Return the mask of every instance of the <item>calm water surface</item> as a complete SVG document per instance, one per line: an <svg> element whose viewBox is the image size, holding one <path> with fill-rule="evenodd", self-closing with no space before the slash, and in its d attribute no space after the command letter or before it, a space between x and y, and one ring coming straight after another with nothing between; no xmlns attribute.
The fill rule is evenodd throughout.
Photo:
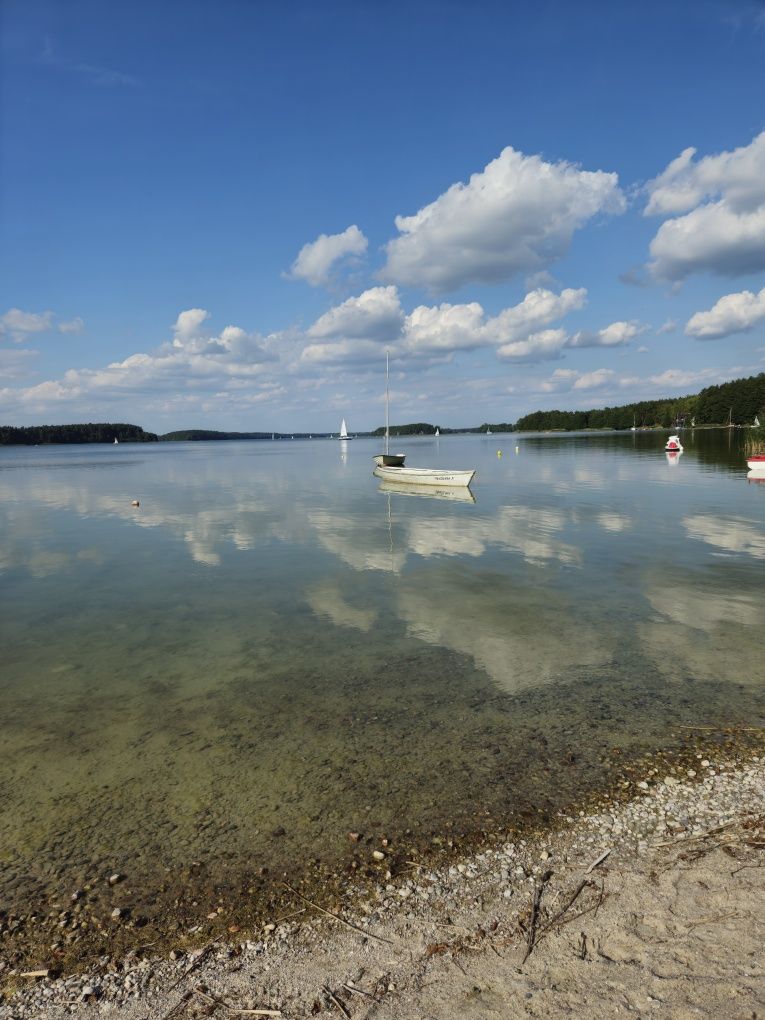
<svg viewBox="0 0 765 1020"><path fill-rule="evenodd" d="M761 715L765 685L762 651L765 486L748 481L737 432L685 432L685 454L669 463L661 435L443 437L398 441L412 466L477 467L473 502L387 492L371 474L374 440L0 448L0 632L2 636L0 782L0 905L41 900L118 869L137 880L158 913L172 894L167 874L191 876L201 866L209 889L233 888L261 868L291 870L309 858L347 864L349 830L424 843L440 832L464 833L563 807L606 778L611 749L632 753L670 745L676 725L735 723Z"/></svg>

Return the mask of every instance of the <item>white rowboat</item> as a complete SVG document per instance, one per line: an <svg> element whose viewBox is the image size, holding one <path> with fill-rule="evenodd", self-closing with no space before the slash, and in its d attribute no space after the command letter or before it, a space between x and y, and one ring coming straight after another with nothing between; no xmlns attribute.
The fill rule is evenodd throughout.
<svg viewBox="0 0 765 1020"><path fill-rule="evenodd" d="M377 465L374 469L373 473L384 481L445 487L450 486L468 486L475 474L475 470L462 470L392 467Z"/></svg>
<svg viewBox="0 0 765 1020"><path fill-rule="evenodd" d="M468 486L475 474L475 470L459 470L418 468L404 467L404 454L389 454L389 358L386 350L385 430L385 446L384 453L373 457L375 467L372 473L384 481L441 487Z"/></svg>

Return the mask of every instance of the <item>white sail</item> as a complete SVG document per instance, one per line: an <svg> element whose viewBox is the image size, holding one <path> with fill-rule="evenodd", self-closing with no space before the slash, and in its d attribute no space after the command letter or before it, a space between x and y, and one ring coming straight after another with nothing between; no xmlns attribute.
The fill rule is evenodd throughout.
<svg viewBox="0 0 765 1020"><path fill-rule="evenodd" d="M753 425L755 427L760 427L760 423L759 418L756 414Z"/></svg>
<svg viewBox="0 0 765 1020"><path fill-rule="evenodd" d="M437 426L435 432L435 436L438 437L440 436L440 431Z"/></svg>
<svg viewBox="0 0 765 1020"><path fill-rule="evenodd" d="M346 423L345 419L342 419L341 424L339 438L342 439L347 439L348 437Z"/></svg>

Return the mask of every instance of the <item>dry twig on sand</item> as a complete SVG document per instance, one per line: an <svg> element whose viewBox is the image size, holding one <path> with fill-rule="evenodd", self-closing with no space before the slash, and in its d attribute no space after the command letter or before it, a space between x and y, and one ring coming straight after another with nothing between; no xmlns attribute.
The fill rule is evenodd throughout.
<svg viewBox="0 0 765 1020"><path fill-rule="evenodd" d="M553 873L548 871L543 874L539 883L535 885L535 889L532 898L531 914L527 936L527 946L525 954L521 963L522 966L526 961L535 947L541 900L545 887Z"/></svg>
<svg viewBox="0 0 765 1020"><path fill-rule="evenodd" d="M331 1001L344 1015L349 1020L350 1020L351 1015L347 1008L334 994L326 984L321 987L325 993L329 997Z"/></svg>
<svg viewBox="0 0 765 1020"><path fill-rule="evenodd" d="M358 932L368 937L390 944L394 944L392 940L383 937L375 934L345 919L339 915L322 907L302 894L287 883L282 883L287 889L314 908L345 925L349 928Z"/></svg>

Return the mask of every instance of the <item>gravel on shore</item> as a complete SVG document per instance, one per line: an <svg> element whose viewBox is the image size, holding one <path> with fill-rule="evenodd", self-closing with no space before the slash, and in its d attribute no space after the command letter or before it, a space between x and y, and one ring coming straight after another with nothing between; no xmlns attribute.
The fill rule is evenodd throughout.
<svg viewBox="0 0 765 1020"><path fill-rule="evenodd" d="M695 764L646 770L625 802L603 801L600 809L562 818L556 831L485 849L439 870L412 861L410 873L386 878L375 891L349 888L346 903L305 901L305 912L271 923L244 941L216 941L174 958L99 958L86 973L55 979L42 975L3 972L4 996L0 1001L0 1020L83 1017L165 1020L210 1016L431 1018L503 1016L636 1015L752 1017L765 994L765 976L755 948L765 934L765 884L761 865L765 839L765 755L742 762L699 754Z"/></svg>

